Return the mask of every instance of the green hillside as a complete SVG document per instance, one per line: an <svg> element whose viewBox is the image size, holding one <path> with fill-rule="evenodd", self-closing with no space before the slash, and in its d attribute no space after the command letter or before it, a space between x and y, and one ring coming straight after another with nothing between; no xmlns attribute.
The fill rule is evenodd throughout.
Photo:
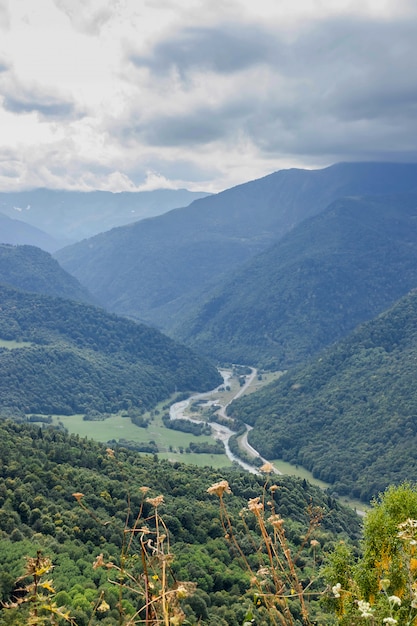
<svg viewBox="0 0 417 626"><path fill-rule="evenodd" d="M213 289L247 261L268 247L304 220L323 211L330 203L343 196L354 195L417 192L417 164L367 163L342 163L320 170L284 170L193 202L190 206L168 212L164 215L112 230L58 251L56 257L62 266L79 280L109 310L153 324L168 332L201 302L205 300L209 289Z"/></svg>
<svg viewBox="0 0 417 626"><path fill-rule="evenodd" d="M34 246L24 245L17 246L4 244L0 244L0 282L25 291L40 293L47 295L61 297L94 304L94 299L88 292L76 279L61 268L55 259L48 253Z"/></svg>
<svg viewBox="0 0 417 626"><path fill-rule="evenodd" d="M379 317L359 327L347 338L326 351L310 364L292 370L275 382L249 397L234 401L229 408L230 414L254 425L249 437L250 442L268 459L280 458L303 466L312 471L314 476L333 484L335 491L368 500L388 485L417 479L417 462L415 453L417 442L417 395L415 381L417 357L417 291L413 291Z"/></svg>
<svg viewBox="0 0 417 626"><path fill-rule="evenodd" d="M222 378L211 364L153 329L107 313L99 308L63 299L22 292L0 285L1 318L0 323L0 372L0 406L3 412L72 414L93 410L101 413L112 412L131 407L141 410L149 409L176 391L205 390L213 388L222 382ZM22 347L15 347L15 341L21 342Z"/></svg>
<svg viewBox="0 0 417 626"><path fill-rule="evenodd" d="M152 505L144 499L163 495L164 501L159 510L170 540L169 578L197 583L197 591L182 602L190 623L205 626L241 626L248 608L254 603L253 594L248 593L251 578L240 558L244 553L255 568L258 537L249 518L246 529L239 514L249 499L261 495L265 478L230 470L220 473L213 470L169 463L116 448L113 456L99 444L47 428L42 429L0 420L0 599L2 603L16 599L15 580L24 573L24 556L35 557L37 549L52 559L54 570L46 576L57 591L56 605L67 607L78 626L114 626L122 623L117 607L120 600L117 571L103 567L93 567L94 562L114 563L134 572L139 585L143 577L140 534L134 532L131 547L127 549L126 529L134 526L136 517L142 512L136 527L143 533L143 525L154 528ZM288 477L276 477L276 488L271 496L280 515L285 516L285 527L289 543L298 555L297 564L304 578L315 575L326 553L340 540L348 542L359 537L359 519L355 513L342 507L333 499L304 481ZM227 495L227 504L238 538L244 538L240 557L231 542L226 540L220 519L218 498L206 493L209 486L222 479L228 479L234 495ZM310 506L320 507L324 517L314 532L315 547L299 545L308 524ZM0 626L27 624L25 606L10 611L0 605ZM143 599L125 589L122 596L125 616L135 611ZM259 626L270 624L255 607ZM158 577L151 569L148 575L154 586L159 584ZM82 501L78 505L73 493ZM92 611L100 605L103 609Z"/></svg>
<svg viewBox="0 0 417 626"><path fill-rule="evenodd" d="M373 318L417 285L417 194L343 199L337 201L321 214L303 222L285 237L249 263L218 288L194 314L183 320L177 329L175 336L200 352L227 361L284 369L311 358L326 346L345 336L360 323Z"/></svg>

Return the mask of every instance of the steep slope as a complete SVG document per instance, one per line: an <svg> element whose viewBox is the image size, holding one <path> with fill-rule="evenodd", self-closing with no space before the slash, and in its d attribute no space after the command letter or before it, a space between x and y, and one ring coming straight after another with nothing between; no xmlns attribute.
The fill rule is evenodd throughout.
<svg viewBox="0 0 417 626"><path fill-rule="evenodd" d="M22 290L70 299L94 304L94 299L88 292L76 279L60 267L56 260L52 258L50 254L36 247L27 245L17 246L0 244L0 282Z"/></svg>
<svg viewBox="0 0 417 626"><path fill-rule="evenodd" d="M250 442L268 459L281 458L301 465L313 471L314 475L333 484L336 491L368 500L390 484L417 480L417 464L415 452L417 443L417 394L415 380L417 357L417 291L413 291L376 319L359 326L348 338L329 349L309 365L290 371L277 381L245 399L233 402L229 410L230 414L254 425L249 437Z"/></svg>
<svg viewBox="0 0 417 626"><path fill-rule="evenodd" d="M193 192L183 189L176 190L162 189L152 191L115 193L103 191L84 192L46 189L36 189L22 192L0 192L0 211L9 217L17 219L43 230L62 241L60 247L123 224L127 224L148 217L158 215L177 207L188 206L193 200L209 195L203 192ZM37 244L33 241L26 241L25 243Z"/></svg>
<svg viewBox="0 0 417 626"><path fill-rule="evenodd" d="M129 615L142 605L142 596L131 596L126 589L118 588L121 578L115 576L116 570L93 565L100 553L104 562L120 563L122 544L130 556L121 566L128 568L135 566L136 579L143 580L138 574L144 525L149 528L149 545L153 548L154 529L151 504L144 500L163 494L164 502L158 511L169 532L170 543L169 580L190 581L199 586L195 596L184 598L190 624L224 626L241 626L246 608L253 603L253 595L245 596L249 583L249 574L245 571L240 556L223 537L224 533L219 517L218 499L206 492L211 484L227 478L234 493L225 497L232 520L239 519L239 513L249 500L260 495L266 478L232 471L220 474L215 470L175 464L117 449L113 457L99 444L49 429L32 428L28 425L0 422L0 451L2 461L0 479L0 624L30 624L25 618L24 607L6 611L2 603L12 601L15 580L24 573L24 555L35 556L37 549L52 559L55 568L48 575L58 593L57 606L65 605L78 625L120 624L117 606L122 592L124 609ZM284 516L288 540L299 556L303 570L303 578L316 570L326 552L339 540L357 539L360 532L359 517L315 487L293 477L276 477L277 489L269 497L274 500L277 512ZM299 544L308 522L307 508L311 505L322 508L324 515L320 528L313 534L319 548L313 551L308 541L304 549ZM246 538L246 552L254 564L253 534ZM93 614L93 608L104 599L109 607ZM129 536L125 527L132 528L138 515L137 532ZM82 491L84 495L80 506L72 494ZM153 581L158 580L152 568Z"/></svg>
<svg viewBox="0 0 417 626"><path fill-rule="evenodd" d="M101 309L67 300L22 292L0 285L1 316L0 321L0 394L0 408L8 414L19 413L65 414L80 413L90 410L101 412L113 412L131 406L137 409L148 409L177 390L208 390L221 383L222 379L213 366L155 330L107 313Z"/></svg>
<svg viewBox="0 0 417 626"><path fill-rule="evenodd" d="M55 251L65 245L65 239L57 239L35 227L16 219L13 219L1 213L0 214L0 243L6 243L16 245L21 245L26 244L39 247L49 252Z"/></svg>
<svg viewBox="0 0 417 626"><path fill-rule="evenodd" d="M372 318L417 285L417 194L339 199L325 211L299 225L285 237L258 256L215 291L195 315L184 320L175 336L202 353L228 361L268 366L278 369L285 369L312 356L329 344L344 336L362 322Z"/></svg>
<svg viewBox="0 0 417 626"><path fill-rule="evenodd" d="M169 330L180 316L184 316L219 280L250 258L262 251L304 219L319 212L338 197L355 194L381 194L417 190L417 165L357 163L346 163L315 171L293 170L281 171L266 177L194 202L188 207L170 212L162 216L110 231L60 251L55 255L63 267L77 278L110 310L147 321Z"/></svg>

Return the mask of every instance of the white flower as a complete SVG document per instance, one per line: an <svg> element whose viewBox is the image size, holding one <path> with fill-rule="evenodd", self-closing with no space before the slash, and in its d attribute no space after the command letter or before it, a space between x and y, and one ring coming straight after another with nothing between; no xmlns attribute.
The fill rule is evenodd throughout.
<svg viewBox="0 0 417 626"><path fill-rule="evenodd" d="M386 624L391 624L393 625L397 624L397 620L391 617L387 617L383 619L383 623Z"/></svg>
<svg viewBox="0 0 417 626"><path fill-rule="evenodd" d="M340 598L341 585L342 584L338 583L332 587L332 591L335 598Z"/></svg>
<svg viewBox="0 0 417 626"><path fill-rule="evenodd" d="M390 604L395 605L401 606L401 600L398 596L394 595L391 596L389 596L388 599L390 603Z"/></svg>
<svg viewBox="0 0 417 626"><path fill-rule="evenodd" d="M369 602L364 601L359 599L358 604L358 608L363 618L372 617L372 610Z"/></svg>

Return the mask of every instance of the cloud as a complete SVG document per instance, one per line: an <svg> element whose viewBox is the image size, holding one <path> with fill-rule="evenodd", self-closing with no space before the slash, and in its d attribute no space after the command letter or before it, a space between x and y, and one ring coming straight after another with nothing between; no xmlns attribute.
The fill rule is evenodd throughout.
<svg viewBox="0 0 417 626"><path fill-rule="evenodd" d="M0 28L6 30L10 27L10 16L8 7L7 2L7 0L0 0Z"/></svg>
<svg viewBox="0 0 417 626"><path fill-rule="evenodd" d="M18 81L11 71L0 82L0 93L3 97L2 103L5 110L18 114L34 113L38 114L40 118L54 120L61 120L65 119L69 120L82 117L83 113L79 106L69 98L65 98L45 88L39 85L24 85Z"/></svg>
<svg viewBox="0 0 417 626"><path fill-rule="evenodd" d="M290 33L267 25L260 26L217 24L210 28L187 28L157 44L147 56L130 55L135 67L150 70L148 90L153 80L157 82L158 90L153 90L154 107L149 110L133 107L125 123L125 131L151 146L181 147L202 146L221 141L225 147L245 139L268 158L283 156L315 159L320 152L323 158L361 158L365 155L377 158L380 152L392 159L401 158L412 150L411 139L417 130L417 73L415 69L417 29L415 20L392 20L338 16L306 22ZM146 93L142 82L142 95Z"/></svg>
<svg viewBox="0 0 417 626"><path fill-rule="evenodd" d="M264 61L270 56L272 34L257 26L241 24L221 24L214 28L202 27L189 27L156 44L150 55L131 54L130 59L137 67L145 67L155 74L166 74L174 68L184 79L188 71L211 71L228 74L241 70Z"/></svg>
<svg viewBox="0 0 417 626"><path fill-rule="evenodd" d="M95 187L129 189L146 185L175 185L215 191L285 167L315 167L343 160L416 160L415 137L417 133L417 6L414 0L258 0L253 4L242 0L219 0L215 4L200 0L113 0L44 0L35 7L31 0L8 3L10 27L2 33L7 57L0 56L0 107L2 171L16 174L14 185L38 184L79 188ZM7 6L0 0L0 12ZM14 153L7 156L10 145Z"/></svg>
<svg viewBox="0 0 417 626"><path fill-rule="evenodd" d="M99 34L104 25L108 23L112 17L117 6L118 2L111 3L107 3L107 6L103 6L103 3L99 0L54 0L54 3L59 10L65 13L70 20L73 27L80 32L86 34L95 35Z"/></svg>

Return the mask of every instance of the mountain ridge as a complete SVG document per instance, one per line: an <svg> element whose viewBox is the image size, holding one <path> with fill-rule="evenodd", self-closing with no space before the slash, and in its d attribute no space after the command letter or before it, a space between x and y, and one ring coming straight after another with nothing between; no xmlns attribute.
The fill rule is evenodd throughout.
<svg viewBox="0 0 417 626"><path fill-rule="evenodd" d="M252 257L261 252L303 220L325 209L328 204L342 195L359 195L365 193L377 193L417 191L417 164L346 163L319 170L283 170L258 180L243 184L215 195L195 201L187 207L170 211L164 215L143 220L127 227L120 227L56 252L55 256L65 269L77 277L108 309L155 325L169 333L176 320L178 310L183 314L204 296L205 292Z"/></svg>

